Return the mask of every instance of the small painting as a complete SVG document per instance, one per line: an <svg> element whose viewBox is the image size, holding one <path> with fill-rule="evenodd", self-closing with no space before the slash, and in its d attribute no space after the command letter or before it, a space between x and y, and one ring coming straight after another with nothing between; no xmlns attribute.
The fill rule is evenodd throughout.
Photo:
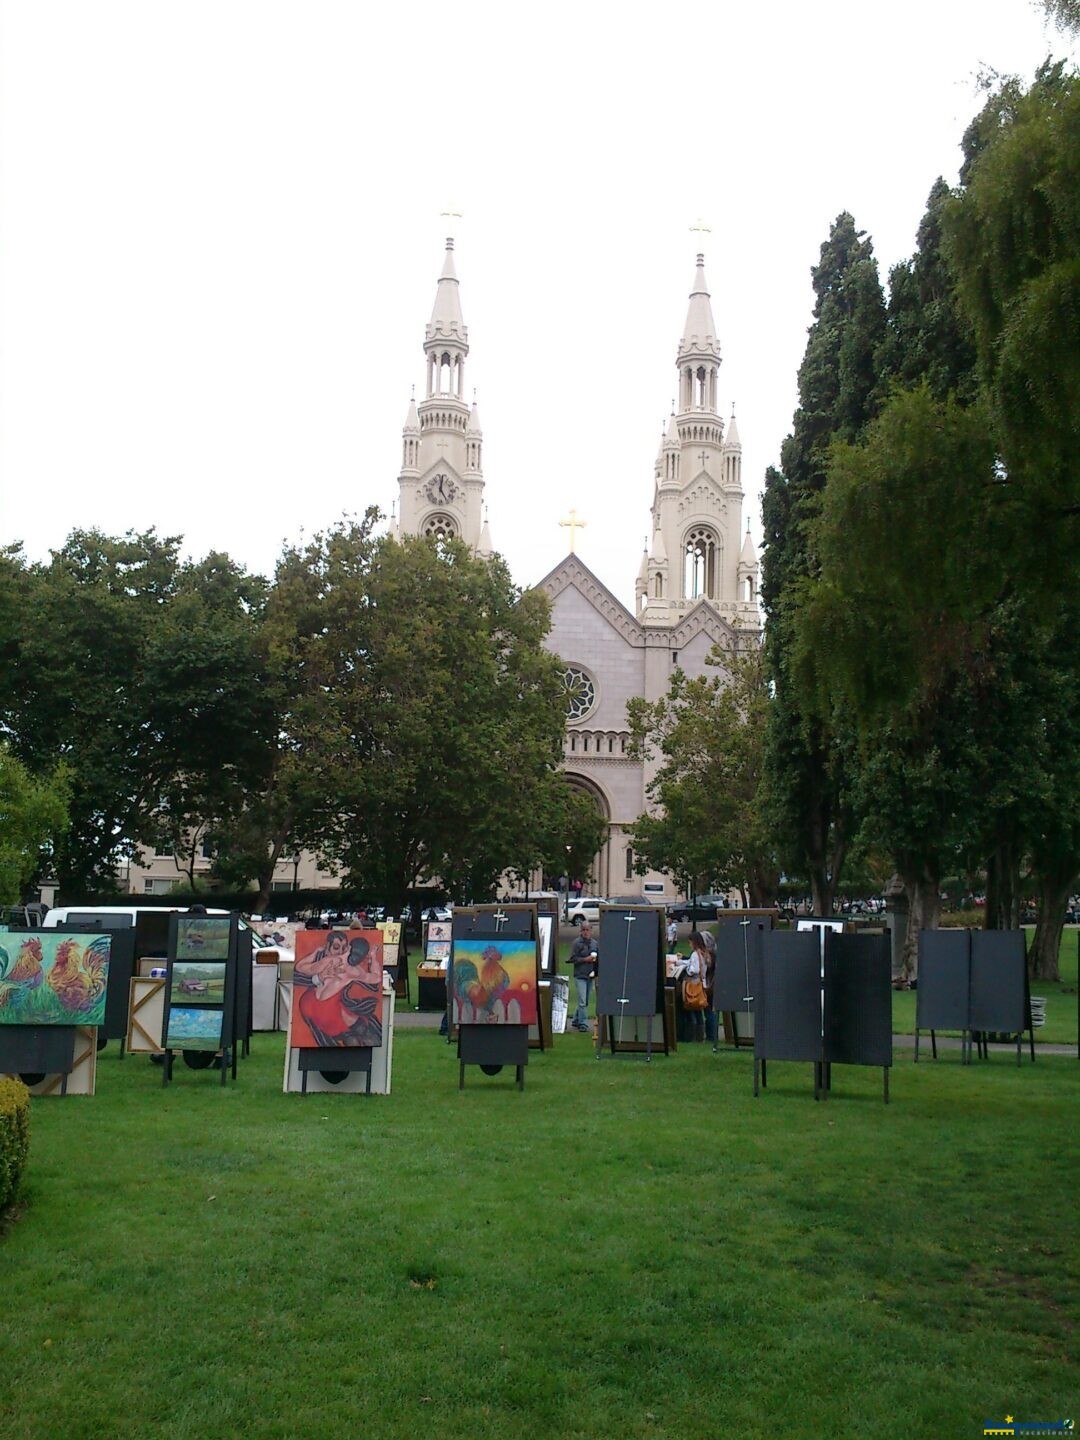
<svg viewBox="0 0 1080 1440"><path fill-rule="evenodd" d="M484 1024L495 1023L529 1025L537 1022L537 951L535 939L459 939L454 942L452 967L454 1022L458 1024Z"/></svg>
<svg viewBox="0 0 1080 1440"><path fill-rule="evenodd" d="M176 959L187 960L215 960L224 961L228 959L231 928L231 918L227 916L214 917L181 915L177 923Z"/></svg>
<svg viewBox="0 0 1080 1440"><path fill-rule="evenodd" d="M450 942L452 937L452 922L446 921L432 921L427 925L426 938L427 942Z"/></svg>
<svg viewBox="0 0 1080 1440"><path fill-rule="evenodd" d="M443 962L449 959L451 947L451 941L433 941L429 940L426 948L425 957L429 962L438 963Z"/></svg>
<svg viewBox="0 0 1080 1440"><path fill-rule="evenodd" d="M223 1011L216 1009L175 1005L170 1008L164 1049L192 1049L212 1051L220 1049Z"/></svg>
<svg viewBox="0 0 1080 1440"><path fill-rule="evenodd" d="M172 1005L224 1005L225 995L226 963L220 962L175 961L173 965L170 999Z"/></svg>
<svg viewBox="0 0 1080 1440"><path fill-rule="evenodd" d="M382 1011L383 938L380 930L351 931L298 931L293 979L293 1001L289 1045L294 1048L377 1047L383 1044Z"/></svg>
<svg viewBox="0 0 1080 1440"><path fill-rule="evenodd" d="M385 922L378 927L382 935L385 943L389 946L399 946L401 938L401 922Z"/></svg>
<svg viewBox="0 0 1080 1440"><path fill-rule="evenodd" d="M0 940L0 1024L31 1025L98 1026L104 1024L108 971L111 943L108 934L62 934L55 931L40 931L5 935Z"/></svg>

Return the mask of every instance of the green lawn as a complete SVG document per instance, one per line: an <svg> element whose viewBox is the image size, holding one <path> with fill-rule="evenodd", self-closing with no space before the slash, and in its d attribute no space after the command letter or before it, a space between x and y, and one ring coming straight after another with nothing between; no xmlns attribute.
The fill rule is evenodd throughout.
<svg viewBox="0 0 1080 1440"><path fill-rule="evenodd" d="M461 1094L453 1052L431 1032L398 1032L392 1097L281 1095L282 1036L257 1036L235 1087L180 1067L168 1091L145 1058L101 1055L96 1099L36 1100L23 1208L0 1241L0 1434L7 1440L101 1437L439 1437L568 1437L975 1436L988 1416L1049 1419L1076 1412L1078 1260L1075 1238L1077 1061L1060 1057L962 1067L953 1051L931 1066L899 1054L888 1108L880 1100L880 1072L836 1067L832 1100L814 1104L808 1066L771 1065L769 1091L753 1100L750 1056L687 1046L672 1058L596 1060L586 1038L570 1034L528 1066L526 1093L472 1070Z"/></svg>

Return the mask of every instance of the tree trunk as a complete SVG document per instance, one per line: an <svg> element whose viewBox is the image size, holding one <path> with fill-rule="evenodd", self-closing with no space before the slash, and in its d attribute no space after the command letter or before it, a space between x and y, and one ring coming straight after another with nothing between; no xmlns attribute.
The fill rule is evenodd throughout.
<svg viewBox="0 0 1080 1440"><path fill-rule="evenodd" d="M987 887L984 929L1018 929L1020 916L1019 869L1011 839L1002 838L989 858L987 865Z"/></svg>
<svg viewBox="0 0 1080 1440"><path fill-rule="evenodd" d="M914 873L902 872L908 903L908 920L903 953L902 979L907 982L917 979L918 967L918 940L920 931L938 929L941 905L939 879L936 873L924 866Z"/></svg>
<svg viewBox="0 0 1080 1440"><path fill-rule="evenodd" d="M1038 919L1028 960L1030 976L1034 979L1057 981L1060 979L1059 954L1066 910L1075 876L1062 865L1055 873L1038 871Z"/></svg>

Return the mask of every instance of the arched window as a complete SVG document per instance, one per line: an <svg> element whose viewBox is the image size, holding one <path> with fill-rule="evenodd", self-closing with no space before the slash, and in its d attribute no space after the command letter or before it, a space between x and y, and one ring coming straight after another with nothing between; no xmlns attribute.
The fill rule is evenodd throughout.
<svg viewBox="0 0 1080 1440"><path fill-rule="evenodd" d="M686 539L684 553L684 597L688 599L708 598L717 599L717 557L718 547L715 533L711 529L699 527L689 532Z"/></svg>
<svg viewBox="0 0 1080 1440"><path fill-rule="evenodd" d="M654 598L663 598L663 578L662 574L658 573L654 577L654 583L653 588Z"/></svg>
<svg viewBox="0 0 1080 1440"><path fill-rule="evenodd" d="M429 517L425 523L423 531L424 535L435 540L437 544L442 544L457 537L458 532L454 520L448 515L441 513L437 513Z"/></svg>
<svg viewBox="0 0 1080 1440"><path fill-rule="evenodd" d="M634 853L632 847L628 846L625 853L625 879L628 881L632 880L633 876Z"/></svg>

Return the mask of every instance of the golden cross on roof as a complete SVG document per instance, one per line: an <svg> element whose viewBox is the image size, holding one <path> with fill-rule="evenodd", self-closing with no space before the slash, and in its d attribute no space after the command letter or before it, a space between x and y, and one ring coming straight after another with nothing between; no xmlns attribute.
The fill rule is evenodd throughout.
<svg viewBox="0 0 1080 1440"><path fill-rule="evenodd" d="M575 553L575 548L576 530L580 528L585 528L588 523L583 520L578 519L575 507L571 507L568 518L558 522L561 528L569 528L570 532L570 554Z"/></svg>

